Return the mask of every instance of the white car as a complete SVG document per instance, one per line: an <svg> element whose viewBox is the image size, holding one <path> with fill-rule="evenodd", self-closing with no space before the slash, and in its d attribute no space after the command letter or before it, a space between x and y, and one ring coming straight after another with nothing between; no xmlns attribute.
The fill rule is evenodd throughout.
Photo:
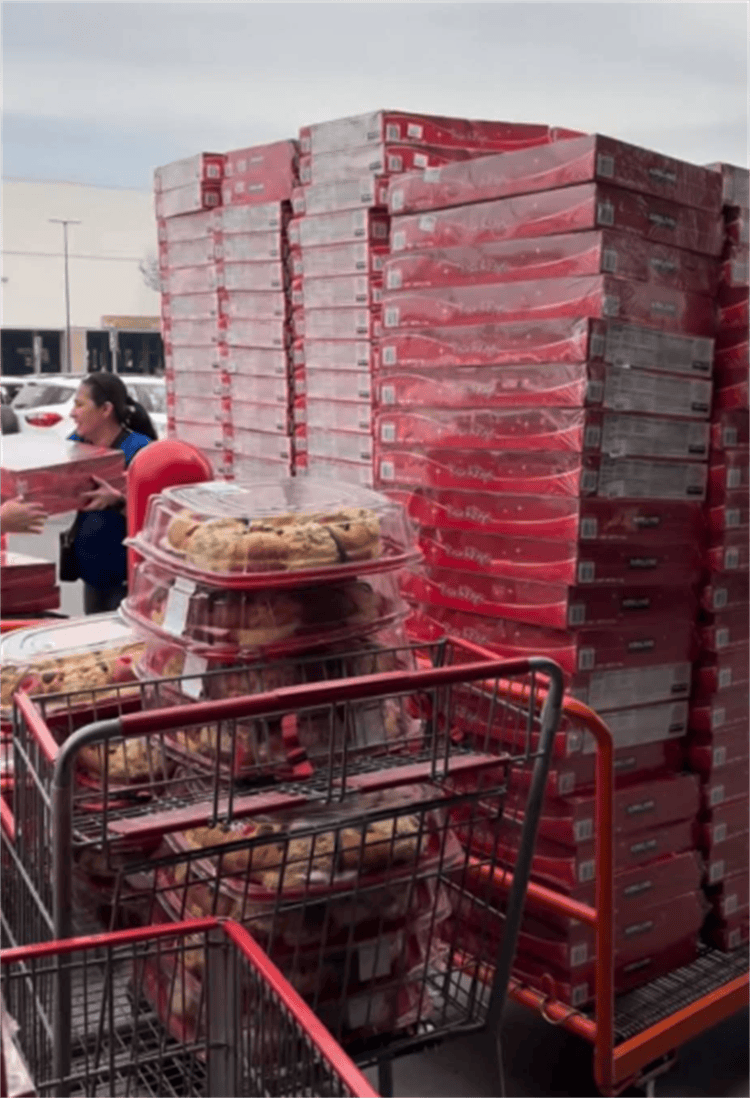
<svg viewBox="0 0 750 1098"><path fill-rule="evenodd" d="M71 416L76 392L85 375L60 375L48 374L25 379L24 384L13 400L11 405L17 416L21 432L39 431L50 432L65 438L74 432L75 426ZM166 437L166 392L164 379L137 375L120 375L132 397L142 405L148 413L160 438Z"/></svg>

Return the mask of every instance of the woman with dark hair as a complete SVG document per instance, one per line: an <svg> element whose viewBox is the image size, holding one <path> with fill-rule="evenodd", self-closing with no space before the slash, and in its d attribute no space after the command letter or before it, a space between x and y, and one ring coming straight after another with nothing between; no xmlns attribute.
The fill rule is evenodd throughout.
<svg viewBox="0 0 750 1098"><path fill-rule="evenodd" d="M127 592L127 556L123 541L126 535L125 496L101 478L93 478L96 487L83 497L84 505L77 515L74 548L79 573L84 582L84 609L87 614L108 612L117 608ZM118 375L106 373L92 373L82 381L76 393L72 416L77 428L70 440L122 450L126 467L137 452L158 436L145 409L131 398L122 380Z"/></svg>

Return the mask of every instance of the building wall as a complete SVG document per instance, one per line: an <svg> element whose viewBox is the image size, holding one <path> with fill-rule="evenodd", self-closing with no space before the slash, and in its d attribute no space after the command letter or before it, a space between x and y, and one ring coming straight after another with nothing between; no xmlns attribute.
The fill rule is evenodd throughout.
<svg viewBox="0 0 750 1098"><path fill-rule="evenodd" d="M102 316L158 316L159 294L147 287L138 268L139 262L157 251L156 223L151 193L68 183L7 179L2 181L2 265L3 287L2 327L7 329L64 330L66 324L64 290L63 226L49 223L49 218L70 218L82 222L68 227L69 272L71 327L83 331L100 328ZM74 352L82 344L73 339Z"/></svg>

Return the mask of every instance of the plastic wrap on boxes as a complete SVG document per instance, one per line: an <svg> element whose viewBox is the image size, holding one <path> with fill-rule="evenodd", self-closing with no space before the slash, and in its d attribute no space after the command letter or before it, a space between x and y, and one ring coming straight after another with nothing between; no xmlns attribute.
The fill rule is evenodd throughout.
<svg viewBox="0 0 750 1098"><path fill-rule="evenodd" d="M220 206L222 199L222 192L221 185L217 183L196 182L172 190L155 193L155 209L157 218L167 219L207 209L211 209Z"/></svg>
<svg viewBox="0 0 750 1098"><path fill-rule="evenodd" d="M645 631L663 621L667 615L681 613L685 600L685 592L674 588L628 588L570 587L560 584L427 567L424 574L406 576L401 587L406 597L415 602L489 616L497 615L505 619L558 629L591 628L609 625L627 628L637 622Z"/></svg>
<svg viewBox="0 0 750 1098"><path fill-rule="evenodd" d="M705 166L720 174L722 181L722 200L724 205L729 206L750 207L750 200L749 185L750 175L748 168L726 163L714 162Z"/></svg>
<svg viewBox="0 0 750 1098"><path fill-rule="evenodd" d="M709 416L712 389L710 381L683 378L599 363L561 363L540 364L424 369L380 366L377 372L378 381L377 392L378 402L382 407L394 406L400 409L493 407L538 405L552 407L601 406L612 411L681 416L702 419Z"/></svg>
<svg viewBox="0 0 750 1098"><path fill-rule="evenodd" d="M296 447L312 456L331 458L358 463L363 462L371 465L373 457L373 442L371 433L314 428L303 425L295 428L294 442Z"/></svg>
<svg viewBox="0 0 750 1098"><path fill-rule="evenodd" d="M386 291L383 296L383 329L431 328L451 325L482 325L527 322L565 317L598 317L613 318L625 322L656 327L681 334L712 337L717 327L714 300L706 295L681 292L668 287L618 278L608 275L592 275L566 278L537 279L532 281Z"/></svg>
<svg viewBox="0 0 750 1098"><path fill-rule="evenodd" d="M231 346L224 343L219 345L216 365L232 377L240 379L247 377L288 378L290 363L286 350L270 348Z"/></svg>
<svg viewBox="0 0 750 1098"><path fill-rule="evenodd" d="M187 214L176 219L157 219L157 228L159 244L173 244L211 238L212 231L216 226L216 219L219 213L218 209Z"/></svg>
<svg viewBox="0 0 750 1098"><path fill-rule="evenodd" d="M421 368L496 365L520 365L568 362L602 361L611 365L698 377L711 377L713 361L713 343L711 339L686 337L613 321L566 318L562 319L501 325L438 327L417 332L384 333L380 346L380 362L384 367Z"/></svg>
<svg viewBox="0 0 750 1098"><path fill-rule="evenodd" d="M717 260L666 245L654 243L629 234L601 229L518 240L514 239L444 248L429 248L391 256L384 263L384 285L389 290L398 290L529 281L533 279L555 279L605 274L713 297L718 292L719 268Z"/></svg>
<svg viewBox="0 0 750 1098"><path fill-rule="evenodd" d="M273 260L253 262L226 262L222 260L216 262L213 277L217 288L221 290L234 291L284 291L287 281L283 262Z"/></svg>
<svg viewBox="0 0 750 1098"><path fill-rule="evenodd" d="M707 527L709 534L713 537L729 531L736 531L747 528L750 522L748 496L747 491L739 491L728 493L727 497L723 503L709 506L707 510Z"/></svg>
<svg viewBox="0 0 750 1098"><path fill-rule="evenodd" d="M630 542L637 538L642 547L677 543L682 537L694 539L700 527L701 511L700 506L670 501L632 501L522 496L440 490L420 487L415 492L389 492L390 496L404 503L413 520L423 526L482 533L545 539L581 540L586 542L615 541Z"/></svg>
<svg viewBox="0 0 750 1098"><path fill-rule="evenodd" d="M750 853L750 834L746 830L728 839L706 853L706 864L705 879L708 886L716 884L725 878L747 869ZM747 765L744 772L747 776Z"/></svg>
<svg viewBox="0 0 750 1098"><path fill-rule="evenodd" d="M300 148L302 153L316 153L347 149L351 146L376 144L385 141L417 145L427 144L450 149L461 149L506 151L511 148L531 144L541 144L555 139L556 133L544 125L494 121L480 121L406 112L380 110L373 112L324 122L303 127L300 131Z"/></svg>
<svg viewBox="0 0 750 1098"><path fill-rule="evenodd" d="M307 278L337 276L347 274L367 274L376 275L381 273L388 250L386 245L367 242L346 242L325 246L314 246L301 248L299 252L292 254L293 274Z"/></svg>
<svg viewBox="0 0 750 1098"><path fill-rule="evenodd" d="M715 451L727 451L750 445L750 419L746 413L732 410L714 412L712 419L711 448Z"/></svg>
<svg viewBox="0 0 750 1098"><path fill-rule="evenodd" d="M638 542L588 545L581 542L556 539L541 540L436 528L423 528L420 534L419 543L427 563L439 568L478 572L496 576L572 584L621 585L670 585L686 588L694 584L701 575L701 563L697 552L689 553L683 544L642 546Z"/></svg>
<svg viewBox="0 0 750 1098"><path fill-rule="evenodd" d="M287 300L283 290L256 291L222 290L217 295L219 315L235 319L265 320L266 319L285 318L288 310Z"/></svg>
<svg viewBox="0 0 750 1098"><path fill-rule="evenodd" d="M718 325L722 328L747 328L750 321L750 306L748 286L732 287L723 287L719 289L718 300Z"/></svg>
<svg viewBox="0 0 750 1098"><path fill-rule="evenodd" d="M291 216L291 210L288 202L275 201L252 206L234 207L222 207L214 213L213 228L221 236L268 234L273 233L275 237L284 229Z"/></svg>
<svg viewBox="0 0 750 1098"><path fill-rule="evenodd" d="M378 334L379 311L367 307L357 308L306 308L304 316L304 334L306 340L357 340L370 339Z"/></svg>
<svg viewBox="0 0 750 1098"><path fill-rule="evenodd" d="M356 340L318 340L305 338L304 347L301 353L303 363L308 372L319 370L340 370L345 371L370 370L375 356L375 347L371 341L362 339Z"/></svg>
<svg viewBox="0 0 750 1098"><path fill-rule="evenodd" d="M106 481L118 490L125 491L124 457L121 450L93 446L35 432L31 434L21 433L4 437L1 458L3 498L22 496L39 504L48 515L56 515L78 510L82 495L92 490L95 477Z"/></svg>
<svg viewBox="0 0 750 1098"><path fill-rule="evenodd" d="M627 625L615 631L604 628L582 629L572 633L540 626L451 609L438 605L416 604L419 612L443 631L491 648L505 658L526 658L533 650L557 661L569 677L581 672L627 669L692 660L694 652L692 624L687 614L684 620L665 618L649 626ZM649 699L638 698L645 703Z"/></svg>
<svg viewBox="0 0 750 1098"><path fill-rule="evenodd" d="M694 671L695 688L701 695L718 694L748 680L750 676L750 645L746 642L737 644L731 648L724 648L719 653L702 652Z"/></svg>
<svg viewBox="0 0 750 1098"><path fill-rule="evenodd" d="M193 267L213 264L215 256L215 245L213 235L191 239L160 243L159 248L159 265L162 270L185 267Z"/></svg>
<svg viewBox="0 0 750 1098"><path fill-rule="evenodd" d="M287 347L290 341L289 328L285 317L261 319L248 319L222 316L217 322L215 328L217 341L232 346L264 349L282 349Z"/></svg>
<svg viewBox="0 0 750 1098"><path fill-rule="evenodd" d="M216 289L217 285L216 272L214 266L208 264L204 266L167 268L161 273L162 305L162 310L164 305L164 295L205 295L212 294Z"/></svg>
<svg viewBox="0 0 750 1098"><path fill-rule="evenodd" d="M747 607L750 597L750 589L747 572L732 572L727 574L719 573L713 573L706 581L701 590L701 605L709 612L714 612L731 609Z"/></svg>
<svg viewBox="0 0 750 1098"><path fill-rule="evenodd" d="M353 178L349 175L345 178L323 182L312 183L295 191L292 197L292 204L295 215L327 213L347 209L363 207L367 208L387 206L388 179L372 174L364 174Z"/></svg>
<svg viewBox="0 0 750 1098"><path fill-rule="evenodd" d="M747 531L743 529L734 529L712 537L711 543L705 551L704 556L706 567L711 571L724 572L747 571L750 566L750 547L748 543Z"/></svg>
<svg viewBox="0 0 750 1098"><path fill-rule="evenodd" d="M746 869L727 876L715 886L709 888L708 893L714 916L713 924L725 923L729 924L742 917L747 920L750 899L748 885L748 873Z"/></svg>
<svg viewBox="0 0 750 1098"><path fill-rule="evenodd" d="M412 174L394 184L390 193L391 213L410 212L457 206L486 200L549 190L597 180L717 214L722 207L722 187L715 172L601 135L594 134L501 155L487 156L433 170Z"/></svg>
<svg viewBox="0 0 750 1098"><path fill-rule="evenodd" d="M750 485L749 460L750 452L746 446L732 451L712 453L709 466L707 497L709 504L724 504L733 499L734 494L739 492L747 500Z"/></svg>
<svg viewBox="0 0 750 1098"><path fill-rule="evenodd" d="M720 214L713 215L659 198L640 194L617 187L597 183L579 185L419 214L410 214L393 217L391 228L391 248L394 253L428 248L475 244L513 238L543 236L574 231L607 228L636 234L651 241L718 257L723 247L724 229Z"/></svg>
<svg viewBox="0 0 750 1098"><path fill-rule="evenodd" d="M700 640L702 647L708 652L721 652L727 649L747 644L750 631L750 623L748 619L750 608L746 606L727 610L721 610L709 615L705 615L705 619L699 623Z"/></svg>
<svg viewBox="0 0 750 1098"><path fill-rule="evenodd" d="M215 234L215 258L229 263L236 262L254 262L284 259L286 251L286 241L280 230L273 230L265 232L245 233L241 232L235 233L220 232Z"/></svg>
<svg viewBox="0 0 750 1098"><path fill-rule="evenodd" d="M700 733L718 734L726 726L748 718L748 691L744 685L740 684L731 687L717 695L698 694L692 699L690 719L691 728Z"/></svg>
<svg viewBox="0 0 750 1098"><path fill-rule="evenodd" d="M307 215L299 219L296 226L299 236L299 242L303 249L310 247L345 243L350 241L377 242L385 243L388 239L389 219L386 214L360 209L316 215ZM293 230L294 220L290 225L290 239L294 240Z"/></svg>
<svg viewBox="0 0 750 1098"><path fill-rule="evenodd" d="M223 177L226 158L223 154L213 153L200 153L191 157L185 158L155 169L154 176L155 192L169 191L195 183L208 182L218 183Z"/></svg>
<svg viewBox="0 0 750 1098"><path fill-rule="evenodd" d="M616 458L645 458L649 457L703 461L709 456L709 426L703 423L567 408L515 407L495 410L474 409L448 410L425 408L421 412L381 411L377 413L374 433L380 447L396 446L400 448L425 447L466 450L563 450L598 453ZM696 495L704 495L707 473L704 465L695 475Z"/></svg>
<svg viewBox="0 0 750 1098"><path fill-rule="evenodd" d="M305 187L321 187L345 184L370 178L374 188L373 200L367 203L359 202L354 205L387 206L387 184L390 177L414 170L433 168L458 160L468 159L473 153L467 149L443 149L425 146L417 147L395 143L387 143L352 146L343 149L326 152L305 154L300 159L300 178Z"/></svg>
<svg viewBox="0 0 750 1098"><path fill-rule="evenodd" d="M203 319L216 318L219 313L219 298L215 292L201 292L197 293L183 293L177 294L163 293L161 299L161 308L162 316L165 320L178 319Z"/></svg>
<svg viewBox="0 0 750 1098"><path fill-rule="evenodd" d="M371 306L380 304L382 295L382 280L365 275L344 275L339 277L311 278L305 276L302 285L302 290L305 308L310 309Z"/></svg>

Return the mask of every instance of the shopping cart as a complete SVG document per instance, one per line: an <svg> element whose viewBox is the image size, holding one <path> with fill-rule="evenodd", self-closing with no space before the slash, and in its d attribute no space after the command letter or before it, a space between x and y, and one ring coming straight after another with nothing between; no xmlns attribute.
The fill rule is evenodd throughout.
<svg viewBox="0 0 750 1098"><path fill-rule="evenodd" d="M376 1098L376 1092L245 930L235 923L210 918L7 950L0 959L3 1011L3 1094L119 1096L342 1096ZM73 990L70 1013L58 1011L60 972L65 972ZM175 1024L175 1003L191 1002L190 1024ZM200 968L204 977L192 998L195 968Z"/></svg>
<svg viewBox="0 0 750 1098"><path fill-rule="evenodd" d="M326 681L317 665L313 682L251 696L143 711L124 711L74 731L59 745L54 730L79 721L78 700L16 699L13 740L16 771L13 854L17 872L57 938L71 935L75 873L96 858L98 879L107 871L111 918L179 919L195 913L230 914L245 924L359 1064L379 1064L381 1092L389 1093L391 1060L457 1033L484 1031L495 1042L506 993L562 697L562 675L552 661L477 659L474 647L445 639L432 645L404 646L389 653L399 670ZM500 865L510 881L499 937L492 946L496 976L488 987L454 949L462 920L488 907L489 897L466 887L470 847L479 848L488 886ZM494 683L497 702L468 737L462 728L459 705ZM106 761L135 743L145 763L131 784L115 780ZM77 759L103 747L97 788L81 784ZM184 749L194 731L213 747L214 758ZM192 847L183 838L189 829L213 830L211 840ZM237 745L249 737L255 747L243 756L242 782L235 771ZM513 859L499 862L503 834L512 837ZM73 993L64 978L59 982L63 1006ZM242 830L262 818L271 831ZM290 775L290 743L296 768Z"/></svg>

